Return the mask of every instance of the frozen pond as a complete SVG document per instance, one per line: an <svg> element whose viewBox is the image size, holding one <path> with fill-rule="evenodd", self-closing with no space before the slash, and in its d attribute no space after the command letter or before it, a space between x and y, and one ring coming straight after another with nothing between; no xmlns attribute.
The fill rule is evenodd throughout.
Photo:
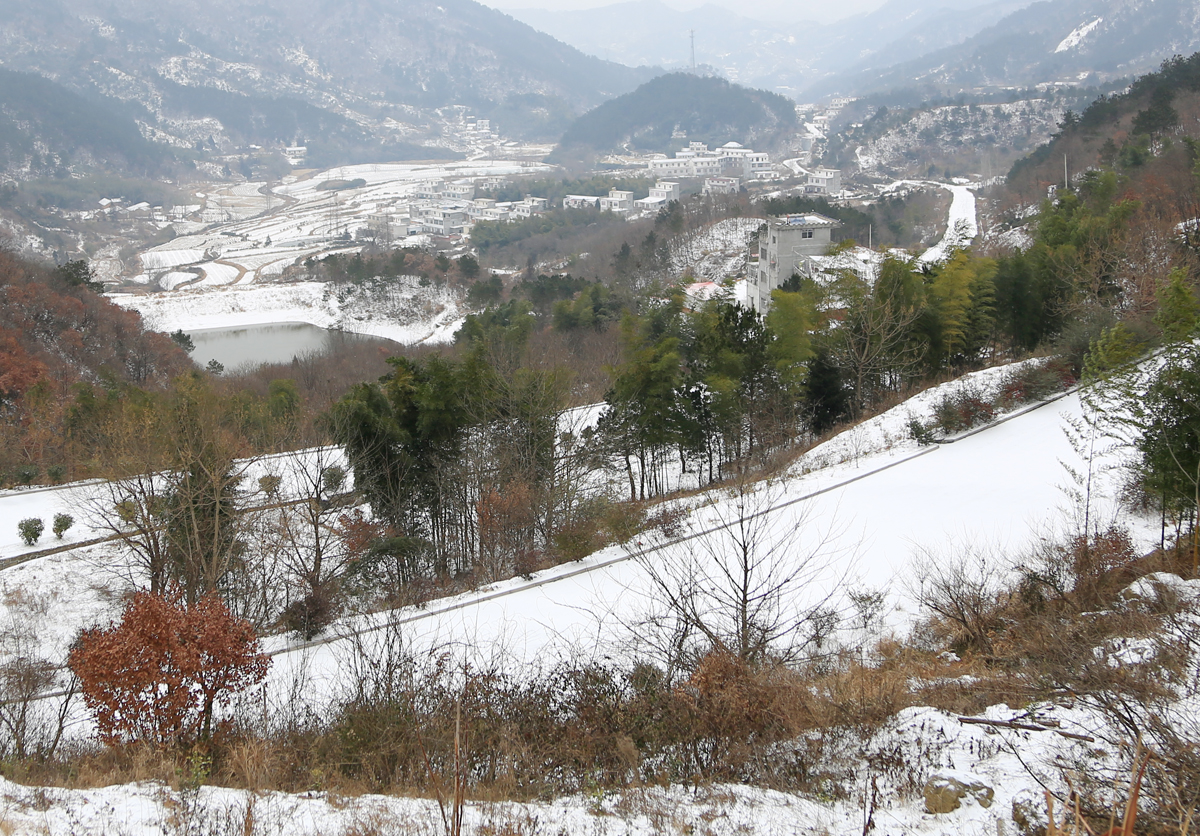
<svg viewBox="0 0 1200 836"><path fill-rule="evenodd" d="M378 339L345 332L326 329L306 323L287 322L270 324L194 330L187 332L196 346L190 357L199 365L204 366L214 359L225 367L227 371L270 363L288 363L298 356L321 353L345 342Z"/></svg>

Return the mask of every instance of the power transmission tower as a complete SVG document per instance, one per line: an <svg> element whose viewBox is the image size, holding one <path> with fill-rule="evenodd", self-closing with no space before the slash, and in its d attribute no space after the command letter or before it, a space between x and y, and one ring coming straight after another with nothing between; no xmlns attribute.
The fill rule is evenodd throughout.
<svg viewBox="0 0 1200 836"><path fill-rule="evenodd" d="M690 30L691 54L691 70L694 75L696 72L695 45L694 32L694 28Z"/></svg>

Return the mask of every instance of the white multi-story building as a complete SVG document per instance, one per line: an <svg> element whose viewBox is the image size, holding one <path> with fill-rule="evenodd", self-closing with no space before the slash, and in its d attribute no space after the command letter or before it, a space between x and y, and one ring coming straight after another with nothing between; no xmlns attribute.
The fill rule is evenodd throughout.
<svg viewBox="0 0 1200 836"><path fill-rule="evenodd" d="M465 210L440 207L426 207L421 210L420 221L420 227L422 232L445 237L466 234L470 229L470 218Z"/></svg>
<svg viewBox="0 0 1200 836"><path fill-rule="evenodd" d="M703 194L707 195L716 194L734 194L738 193L741 187L741 179L734 177L705 178L703 189Z"/></svg>
<svg viewBox="0 0 1200 836"><path fill-rule="evenodd" d="M413 194L416 199L423 200L437 200L443 198L443 183L439 180L432 180L418 183Z"/></svg>
<svg viewBox="0 0 1200 836"><path fill-rule="evenodd" d="M603 211L609 211L618 214L625 214L633 210L633 192L615 189L611 189L608 196L599 198L599 208Z"/></svg>
<svg viewBox="0 0 1200 836"><path fill-rule="evenodd" d="M789 215L768 220L766 228L759 231L757 269L749 272L747 291L748 300L755 311L764 312L770 309L772 291L778 289L794 275L812 277L814 270L814 258L825 255L832 241L832 230L840 225L839 221L814 213Z"/></svg>
<svg viewBox="0 0 1200 836"><path fill-rule="evenodd" d="M716 176L723 173L723 164L719 159L713 156L702 156L688 155L672 159L663 157L649 160L648 165L649 170L656 178L692 178L708 176Z"/></svg>
<svg viewBox="0 0 1200 836"><path fill-rule="evenodd" d="M657 177L705 177L736 176L749 179L771 176L773 169L768 154L749 149L736 142L730 142L718 149L712 150L702 143L692 142L689 147L678 152L674 158L658 157L648 161L648 169Z"/></svg>
<svg viewBox="0 0 1200 836"><path fill-rule="evenodd" d="M466 210L472 221L484 220L488 221L507 220L510 214L508 206L500 206L495 199L487 198L473 198Z"/></svg>
<svg viewBox="0 0 1200 836"><path fill-rule="evenodd" d="M449 199L468 201L473 199L475 191L474 185L468 180L458 180L444 185L442 191L443 196Z"/></svg>
<svg viewBox="0 0 1200 836"><path fill-rule="evenodd" d="M409 216L393 210L373 213L368 216L368 227L377 242L392 242L402 239L409 234Z"/></svg>
<svg viewBox="0 0 1200 836"><path fill-rule="evenodd" d="M679 200L681 196L681 191L680 184L675 182L663 181L658 181L649 191L648 197L660 199L665 202L669 202L675 200Z"/></svg>
<svg viewBox="0 0 1200 836"><path fill-rule="evenodd" d="M576 195L565 195L563 199L563 209L571 209L599 208L601 197L592 195Z"/></svg>
<svg viewBox="0 0 1200 836"><path fill-rule="evenodd" d="M659 181L650 189L647 197L635 201L636 206L643 210L652 210L660 208L672 201L680 199L681 191L679 184L674 182Z"/></svg>
<svg viewBox="0 0 1200 836"><path fill-rule="evenodd" d="M734 142L728 142L716 152L723 164L723 171L727 174L738 174L745 179L752 179L770 176L773 170L768 154L754 151Z"/></svg>
<svg viewBox="0 0 1200 836"><path fill-rule="evenodd" d="M818 168L814 170L803 172L805 193L829 195L840 193L842 189L842 176L840 170L824 168Z"/></svg>
<svg viewBox="0 0 1200 836"><path fill-rule="evenodd" d="M528 218L536 215L545 213L549 208L549 199L527 195L523 200L516 202L511 205L511 213L514 218Z"/></svg>

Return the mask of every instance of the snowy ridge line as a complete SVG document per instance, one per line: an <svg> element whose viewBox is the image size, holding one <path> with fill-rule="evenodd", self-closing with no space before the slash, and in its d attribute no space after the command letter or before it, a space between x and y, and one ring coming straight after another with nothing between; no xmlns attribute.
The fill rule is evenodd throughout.
<svg viewBox="0 0 1200 836"><path fill-rule="evenodd" d="M272 657L327 645L344 639L376 632L467 608L476 604L499 599L514 594L583 575L670 547L706 536L733 526L732 522L691 533L670 541L647 547L588 566L465 600L461 600L436 609L425 608L418 613L395 620L388 619L382 623L269 651L265 654ZM844 487L939 450L934 445L905 457L847 479L749 515L746 519L756 519Z"/></svg>

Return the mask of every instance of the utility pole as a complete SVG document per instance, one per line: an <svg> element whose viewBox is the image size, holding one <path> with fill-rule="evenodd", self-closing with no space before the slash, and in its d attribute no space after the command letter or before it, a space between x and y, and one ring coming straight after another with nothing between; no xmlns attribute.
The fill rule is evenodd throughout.
<svg viewBox="0 0 1200 836"><path fill-rule="evenodd" d="M1064 152L1064 191L1069 190L1069 182L1068 169L1067 156Z"/></svg>

